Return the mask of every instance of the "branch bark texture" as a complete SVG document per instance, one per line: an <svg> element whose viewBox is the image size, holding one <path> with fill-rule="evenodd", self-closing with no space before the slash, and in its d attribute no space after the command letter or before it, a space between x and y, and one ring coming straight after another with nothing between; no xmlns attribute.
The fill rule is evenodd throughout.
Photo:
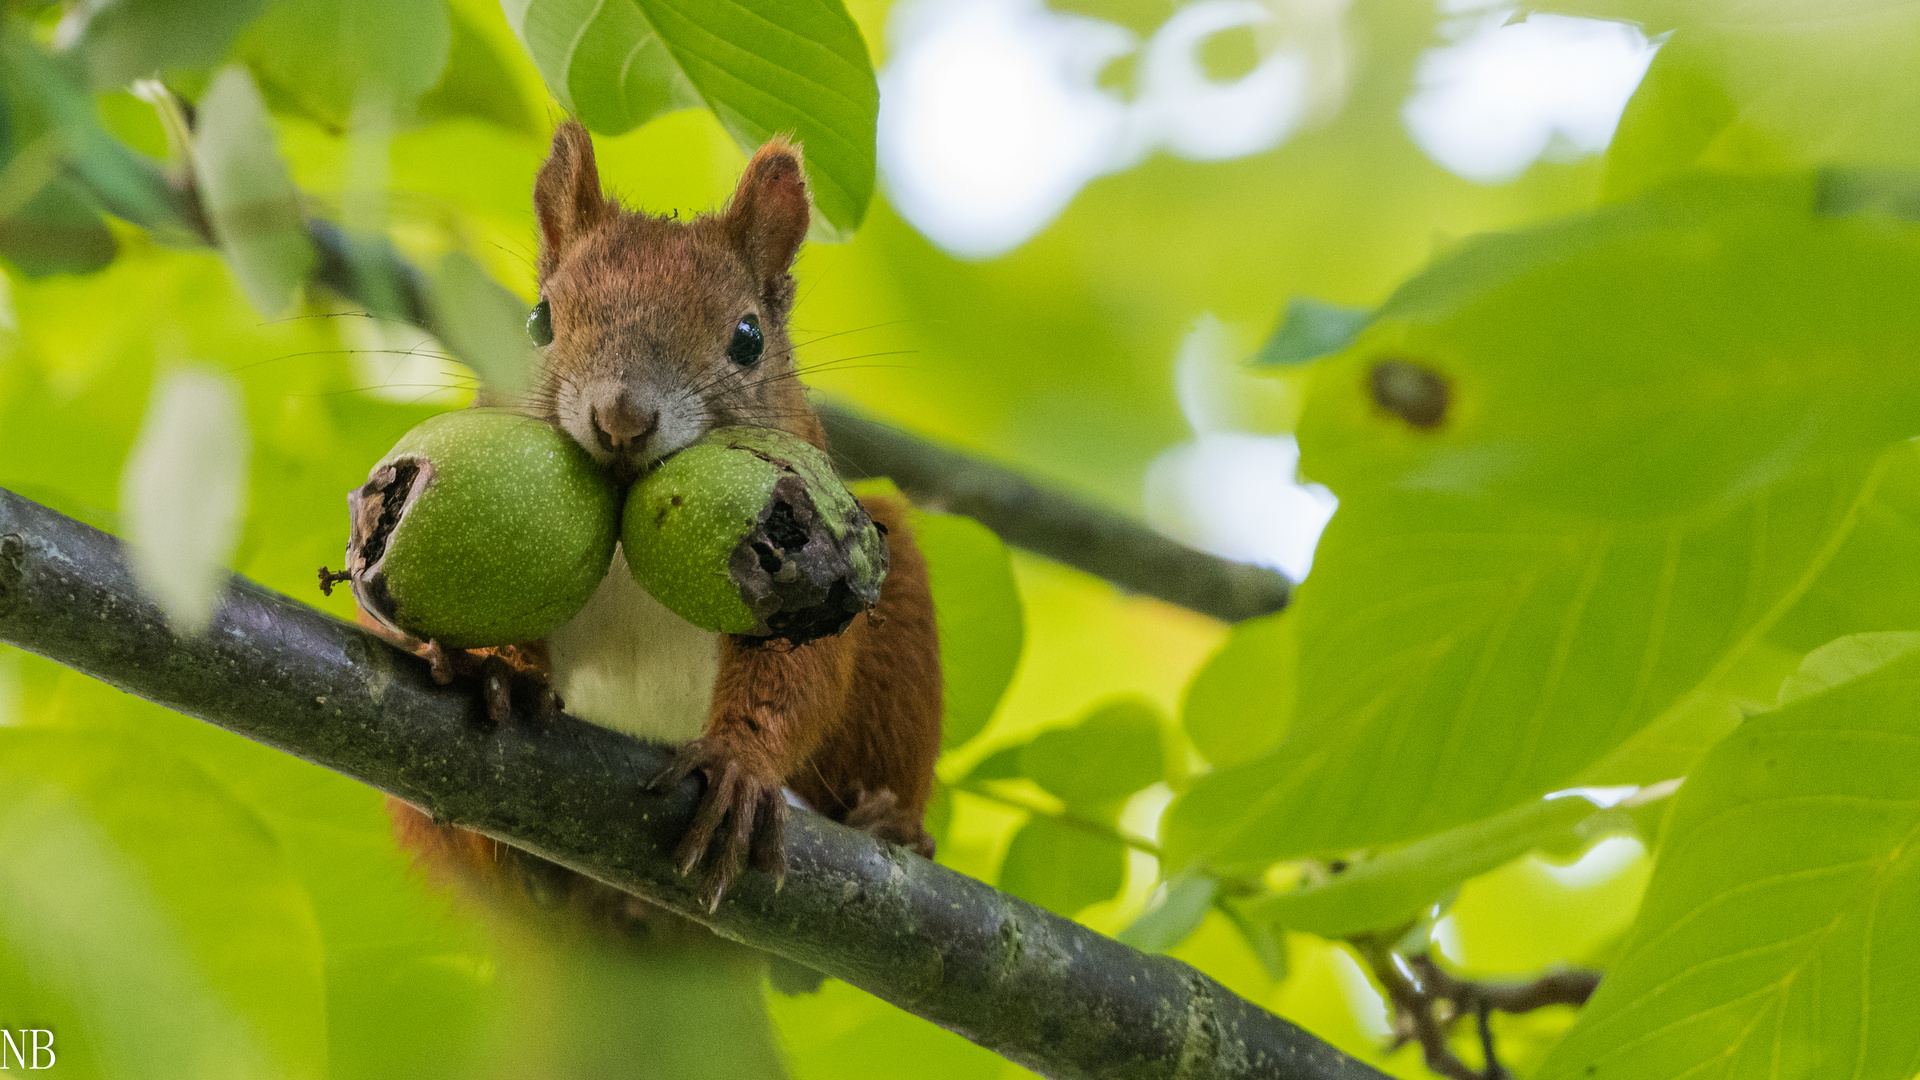
<svg viewBox="0 0 1920 1080"><path fill-rule="evenodd" d="M1105 579L1131 591L1148 595L1230 622L1278 611L1288 604L1294 584L1278 571L1212 556L1162 535L1126 517L1039 486L1008 469L925 441L830 402L819 409L837 462L846 477L889 477L916 503L973 517L1013 544Z"/></svg>
<svg viewBox="0 0 1920 1080"><path fill-rule="evenodd" d="M654 794L642 786L667 763L667 751L567 716L543 723L522 710L496 732L471 688L435 686L424 663L308 606L236 576L211 628L200 638L179 638L134 584L117 539L0 489L0 640L48 657L137 695L304 758L705 923L717 933L836 976L1048 1076L1077 1078L1264 1078L1360 1080L1384 1075L1243 999L1183 962L1142 953L962 875L804 811L795 811L787 831L789 870L783 890L762 875L746 871L711 915L671 865L671 851L690 821L699 781Z"/></svg>

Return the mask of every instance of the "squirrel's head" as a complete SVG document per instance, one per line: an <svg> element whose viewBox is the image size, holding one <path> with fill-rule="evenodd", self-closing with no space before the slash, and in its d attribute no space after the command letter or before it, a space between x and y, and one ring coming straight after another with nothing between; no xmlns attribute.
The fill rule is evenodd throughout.
<svg viewBox="0 0 1920 1080"><path fill-rule="evenodd" d="M542 355L536 388L547 418L603 463L631 473L691 443L715 427L739 424L778 427L820 442L819 430L794 372L787 323L796 290L789 269L809 226L810 208L797 146L777 136L755 153L726 209L684 221L628 211L602 193L590 136L578 122L562 123L536 182L533 196L541 233L540 301L528 326Z"/></svg>

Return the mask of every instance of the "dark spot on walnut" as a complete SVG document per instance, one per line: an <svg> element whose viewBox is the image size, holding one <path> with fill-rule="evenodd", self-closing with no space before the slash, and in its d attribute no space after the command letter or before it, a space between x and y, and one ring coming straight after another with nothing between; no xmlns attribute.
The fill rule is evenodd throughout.
<svg viewBox="0 0 1920 1080"><path fill-rule="evenodd" d="M1443 376L1418 364L1400 359L1386 359L1375 364L1369 375L1372 398L1381 408L1417 428L1428 429L1436 427L1445 419L1451 396L1450 385Z"/></svg>

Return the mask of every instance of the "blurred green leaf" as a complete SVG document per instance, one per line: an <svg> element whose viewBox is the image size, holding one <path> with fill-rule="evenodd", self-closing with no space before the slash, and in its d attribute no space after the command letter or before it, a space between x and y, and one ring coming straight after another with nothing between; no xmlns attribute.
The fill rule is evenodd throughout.
<svg viewBox="0 0 1920 1080"><path fill-rule="evenodd" d="M1115 936L1117 940L1146 952L1166 952L1182 943L1198 928L1212 906L1218 891L1218 883L1207 875L1185 874L1166 882L1160 901Z"/></svg>
<svg viewBox="0 0 1920 1080"><path fill-rule="evenodd" d="M1006 547L995 534L969 517L912 510L909 516L916 543L927 560L940 642L944 693L943 744L951 748L965 743L982 730L995 713L1018 666L1024 645L1024 614Z"/></svg>
<svg viewBox="0 0 1920 1080"><path fill-rule="evenodd" d="M158 383L136 444L123 473L120 501L123 531L135 580L158 603L175 632L183 637L203 635L227 592L231 563L246 510L249 434L233 382L199 372L173 372Z"/></svg>
<svg viewBox="0 0 1920 1080"><path fill-rule="evenodd" d="M1197 751L1218 767L1255 759L1276 746L1287 735L1296 689L1298 653L1297 619L1279 613L1236 623L1225 642L1195 676L1187 689L1182 712L1182 722Z"/></svg>
<svg viewBox="0 0 1920 1080"><path fill-rule="evenodd" d="M221 58L241 30L265 8L267 0L106 0L74 10L81 17L73 49L83 58L94 87L104 89L115 88L138 78L157 75L169 69L205 67Z"/></svg>
<svg viewBox="0 0 1920 1080"><path fill-rule="evenodd" d="M1248 363L1257 367L1285 366L1305 363L1345 349L1373 318L1371 310L1330 304L1308 297L1296 297L1289 299L1280 323Z"/></svg>
<svg viewBox="0 0 1920 1080"><path fill-rule="evenodd" d="M193 239L180 215L180 200L154 165L110 135L101 124L96 107L72 58L47 56L14 32L3 34L5 85L17 123L15 135L23 139L48 139L66 168L53 186L68 185L103 209L152 231L168 242L189 242Z"/></svg>
<svg viewBox="0 0 1920 1080"><path fill-rule="evenodd" d="M1711 755L1687 782L1669 818L1657 867L1628 944L1574 1027L1538 1074L1545 1080L1590 1076L1677 1077L1708 1072L1904 1080L1920 1055L1920 1029L1900 1019L1920 1012L1920 986L1907 959L1920 951L1920 860L1911 839L1920 827L1920 750L1913 719L1920 710L1920 662L1911 657L1749 721Z"/></svg>
<svg viewBox="0 0 1920 1080"><path fill-rule="evenodd" d="M1116 896L1124 881L1126 850L1118 841L1046 816L1034 816L1015 833L1000 869L997 886L1006 891L1068 917L1091 905Z"/></svg>
<svg viewBox="0 0 1920 1080"><path fill-rule="evenodd" d="M1026 744L1023 743L1003 748L989 755L976 764L967 775L968 780L1005 780L1022 777L1021 760Z"/></svg>
<svg viewBox="0 0 1920 1080"><path fill-rule="evenodd" d="M384 100L390 103L408 103L439 83L450 54L453 33L446 0L277 0L243 35L237 48L271 98L292 104L316 120L336 130L344 130L356 106L364 100Z"/></svg>
<svg viewBox="0 0 1920 1080"><path fill-rule="evenodd" d="M1783 707L1801 699L1864 677L1880 668L1920 650L1920 633L1908 631L1892 631L1857 634L1840 638L1808 654L1794 673L1785 680L1780 688L1779 705Z"/></svg>
<svg viewBox="0 0 1920 1080"><path fill-rule="evenodd" d="M476 25L475 15L458 3L450 6L451 35L448 61L442 79L418 101L421 116L435 121L469 115L483 119L508 130L538 138L545 136L547 126L526 97L507 60L483 27Z"/></svg>
<svg viewBox="0 0 1920 1080"><path fill-rule="evenodd" d="M1284 980L1292 973L1285 928L1276 923L1248 917L1240 900L1225 897L1217 906L1240 934L1248 949L1254 955L1269 978L1276 982Z"/></svg>
<svg viewBox="0 0 1920 1080"><path fill-rule="evenodd" d="M690 4L680 0L506 0L508 15L557 99L576 110L590 129L616 135L669 110L704 103L741 147L750 151L775 134L792 134L803 144L815 205L834 230L849 235L862 223L874 184L878 90L864 39L841 0L746 0L721 4Z"/></svg>
<svg viewBox="0 0 1920 1080"><path fill-rule="evenodd" d="M1872 0L1575 0L1546 7L1638 21L1650 35L1670 33L1624 116L1608 155L1607 191L1624 198L1690 169L1752 173L1838 162L1920 168L1920 87L1885 73L1906 68L1920 46L1920 5Z"/></svg>
<svg viewBox="0 0 1920 1080"><path fill-rule="evenodd" d="M1547 800L1538 800L1474 823L1354 862L1320 880L1243 905L1244 914L1255 923L1270 923L1338 939L1369 931L1391 930L1413 919L1462 882L1572 834L1576 825L1600 812L1590 801L1576 795Z"/></svg>
<svg viewBox="0 0 1920 1080"><path fill-rule="evenodd" d="M1124 799L1165 777L1161 713L1153 703L1141 697L1124 697L1097 705L1071 727L1046 730L1034 737L1020 753L1021 772L1064 802L1070 810L1098 818L1110 818Z"/></svg>
<svg viewBox="0 0 1920 1080"><path fill-rule="evenodd" d="M669 111L703 106L703 101L633 0L502 0L508 17L555 98L593 131L606 135L618 135Z"/></svg>
<svg viewBox="0 0 1920 1080"><path fill-rule="evenodd" d="M326 1039L320 939L309 900L260 822L205 776L158 745L74 732L0 729L0 974L0 1010L57 1030L62 1063L80 1075L202 1078L206 1076L316 1078L326 1075Z"/></svg>
<svg viewBox="0 0 1920 1080"><path fill-rule="evenodd" d="M193 155L196 176L208 217L223 254L256 310L269 318L284 314L301 292L318 258L306 227L300 197L277 150L275 134L264 103L245 68L232 65L219 73L200 102Z"/></svg>
<svg viewBox="0 0 1920 1080"><path fill-rule="evenodd" d="M395 846L380 795L359 783L271 748L151 705L37 658L29 658L24 669L36 691L26 703L20 722L62 726L137 745L153 739L205 774L271 832L283 862L304 888L318 924L324 956L327 1072L333 1078L472 1077L481 1054L485 1010L501 1006L493 984L494 946L476 918L456 913ZM219 836L207 835L203 842L239 861L248 853L223 848Z"/></svg>
<svg viewBox="0 0 1920 1080"><path fill-rule="evenodd" d="M1876 631L1902 631L1920 628L1920 574L1913 573L1913 553L1920 548L1920 443L1909 442L1890 448L1885 476L1862 510L1858 524L1834 557L1826 576L1769 632L1769 642L1788 652L1801 653L1845 635Z"/></svg>
<svg viewBox="0 0 1920 1080"><path fill-rule="evenodd" d="M60 104L72 95L61 62L44 54L10 24L0 24L0 101L4 101L6 139L0 142L0 252L25 274L32 276L93 271L111 260L118 247L82 185L63 173L70 156L70 139Z"/></svg>
<svg viewBox="0 0 1920 1080"><path fill-rule="evenodd" d="M527 305L493 279L472 257L460 251L443 256L433 283L433 303L436 325L443 327L453 354L479 374L489 402L519 402L529 383L537 358L526 330Z"/></svg>

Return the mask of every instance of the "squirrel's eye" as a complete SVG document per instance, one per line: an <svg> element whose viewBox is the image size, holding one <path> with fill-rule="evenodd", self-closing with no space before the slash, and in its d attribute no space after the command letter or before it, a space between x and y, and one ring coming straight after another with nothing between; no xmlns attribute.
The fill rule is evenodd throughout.
<svg viewBox="0 0 1920 1080"><path fill-rule="evenodd" d="M756 314L748 313L736 325L728 351L728 357L735 364L742 367L751 367L760 360L764 345L763 337Z"/></svg>
<svg viewBox="0 0 1920 1080"><path fill-rule="evenodd" d="M527 320L526 326L528 334L536 346L544 347L552 343L553 337L550 306L547 300L542 299L533 308Z"/></svg>

